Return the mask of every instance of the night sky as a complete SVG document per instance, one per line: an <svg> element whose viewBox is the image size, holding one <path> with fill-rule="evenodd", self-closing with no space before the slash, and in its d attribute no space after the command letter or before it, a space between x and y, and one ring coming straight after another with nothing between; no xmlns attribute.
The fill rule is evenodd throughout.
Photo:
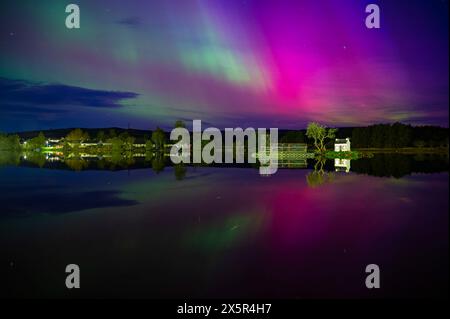
<svg viewBox="0 0 450 319"><path fill-rule="evenodd" d="M197 119L220 128L241 126L291 128L304 128L307 122L314 120L332 126L355 126L399 121L414 124L435 124L448 127L449 81L448 0L413 1L343 0L286 1L282 0L178 0L140 1L126 0L28 1L19 0L0 3L0 131L15 131L73 127L108 127L113 126L152 129L157 125L168 128L178 119L189 121ZM367 29L365 25L365 5L375 3L381 7L381 29ZM81 29L66 29L65 6L70 3L79 4L81 11Z"/></svg>

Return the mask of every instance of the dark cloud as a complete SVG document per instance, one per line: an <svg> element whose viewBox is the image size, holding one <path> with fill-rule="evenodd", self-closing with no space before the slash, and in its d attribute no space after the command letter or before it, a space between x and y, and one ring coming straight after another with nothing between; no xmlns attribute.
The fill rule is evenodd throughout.
<svg viewBox="0 0 450 319"><path fill-rule="evenodd" d="M116 21L117 24L119 24L134 28L135 28L141 25L141 19L138 17L129 17Z"/></svg>
<svg viewBox="0 0 450 319"><path fill-rule="evenodd" d="M50 84L34 83L26 81L6 79L7 78L0 78L0 108L8 107L5 111L12 110L16 104L15 112L21 108L40 113L43 112L49 112L49 109L42 111L41 107L62 106L80 106L102 108L113 108L120 107L121 100L136 98L139 94L131 92L111 91L96 90L59 84Z"/></svg>
<svg viewBox="0 0 450 319"><path fill-rule="evenodd" d="M26 115L27 114L36 114L40 113L45 114L58 114L67 113L68 111L64 109L57 109L41 107L29 105L17 104L1 104L0 107L1 112L5 114L7 113L10 114L18 114L22 116Z"/></svg>

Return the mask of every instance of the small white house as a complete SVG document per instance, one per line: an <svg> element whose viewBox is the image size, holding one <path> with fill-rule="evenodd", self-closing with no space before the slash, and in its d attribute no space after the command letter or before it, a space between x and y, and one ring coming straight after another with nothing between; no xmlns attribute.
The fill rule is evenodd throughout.
<svg viewBox="0 0 450 319"><path fill-rule="evenodd" d="M349 137L345 139L336 139L335 141L335 145L334 150L337 152L342 152L351 151L351 146Z"/></svg>

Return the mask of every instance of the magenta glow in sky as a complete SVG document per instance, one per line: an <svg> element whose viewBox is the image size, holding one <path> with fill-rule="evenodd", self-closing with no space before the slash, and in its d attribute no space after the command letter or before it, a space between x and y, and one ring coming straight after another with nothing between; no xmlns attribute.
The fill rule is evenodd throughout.
<svg viewBox="0 0 450 319"><path fill-rule="evenodd" d="M37 129L73 126L127 126L151 128L155 125L171 126L176 119L197 119L219 126L254 126L288 128L304 128L306 123L313 120L333 126L353 126L400 121L415 124L436 124L448 126L448 1L284 1L249 0L233 1L78 1L81 11L81 26L80 30L65 28L65 2L48 1L20 1L2 5L0 68L0 110L3 117L0 130ZM368 3L377 3L381 9L381 29L367 29L365 25L365 8Z"/></svg>

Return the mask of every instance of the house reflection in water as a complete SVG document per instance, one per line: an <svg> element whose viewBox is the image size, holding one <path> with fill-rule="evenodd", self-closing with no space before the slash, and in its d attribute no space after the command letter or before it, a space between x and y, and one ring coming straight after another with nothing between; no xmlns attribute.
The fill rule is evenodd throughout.
<svg viewBox="0 0 450 319"><path fill-rule="evenodd" d="M337 159L336 157L334 167L335 165L335 171L338 172L344 172L348 173L350 170L350 159Z"/></svg>

